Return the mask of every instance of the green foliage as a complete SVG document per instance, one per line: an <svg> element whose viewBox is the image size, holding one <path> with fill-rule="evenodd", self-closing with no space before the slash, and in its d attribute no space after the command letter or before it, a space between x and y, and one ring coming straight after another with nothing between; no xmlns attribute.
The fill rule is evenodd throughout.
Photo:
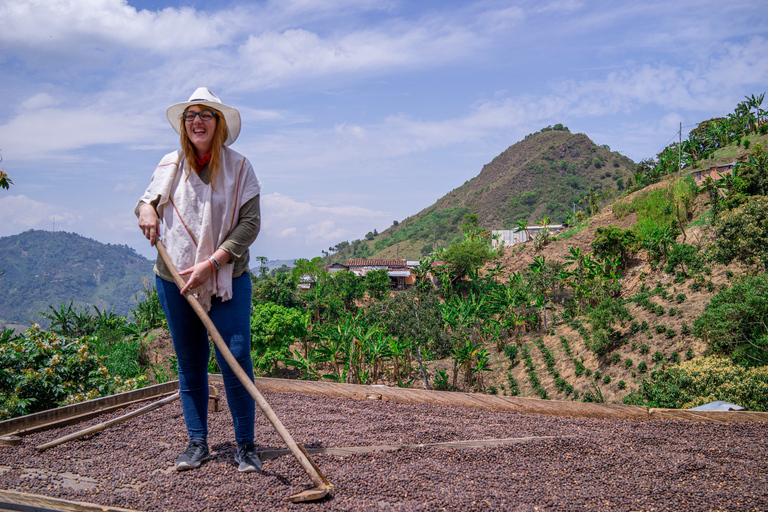
<svg viewBox="0 0 768 512"><path fill-rule="evenodd" d="M492 248L490 234L489 232L483 232L467 238L460 243L455 244L444 250L440 254L440 258L446 262L451 282L455 283L462 279L472 270L477 270L490 261L499 257L499 253Z"/></svg>
<svg viewBox="0 0 768 512"><path fill-rule="evenodd" d="M436 374L433 380L433 386L435 390L442 391L448 391L452 389L449 383L449 378L446 369L441 369L436 372Z"/></svg>
<svg viewBox="0 0 768 512"><path fill-rule="evenodd" d="M623 305L622 301L614 299L605 299L589 313L588 317L592 328L592 341L586 344L596 355L605 355L610 347L618 338L621 334L615 329L615 325L619 324L623 325L625 321L631 320L631 316L627 308Z"/></svg>
<svg viewBox="0 0 768 512"><path fill-rule="evenodd" d="M44 410L141 387L147 380L143 377L125 380L121 377L111 377L107 369L91 350L91 337L71 338L34 327L17 336L10 330L0 332L0 405L0 420Z"/></svg>
<svg viewBox="0 0 768 512"><path fill-rule="evenodd" d="M9 189L10 185L14 184L13 183L6 172L2 170L0 170L0 188L7 190Z"/></svg>
<svg viewBox="0 0 768 512"><path fill-rule="evenodd" d="M624 230L615 226L608 226L606 227L598 227L595 232L595 239L592 243L592 247L595 252L617 258L622 268L624 268L632 254L636 251L636 241L634 233L629 230Z"/></svg>
<svg viewBox="0 0 768 512"><path fill-rule="evenodd" d="M504 352L505 356L509 358L511 366L513 366L516 364L516 360L518 353L518 346L514 345L509 345L504 348Z"/></svg>
<svg viewBox="0 0 768 512"><path fill-rule="evenodd" d="M386 269L381 269L379 270L368 271L365 276L364 281L365 288L371 298L380 300L389 292L390 286L390 278Z"/></svg>
<svg viewBox="0 0 768 512"><path fill-rule="evenodd" d="M702 262L697 248L690 245L682 244L673 244L669 250L667 258L667 264L665 268L665 272L672 273L679 270L686 278L691 271L700 271L702 268Z"/></svg>
<svg viewBox="0 0 768 512"><path fill-rule="evenodd" d="M406 291L397 293L381 301L376 302L370 305L365 314L367 321L372 325L380 325L384 327L386 334L400 339L409 340L414 344L422 347L439 357L446 357L450 351L450 341L444 329L439 298L433 293L424 293L412 288Z"/></svg>
<svg viewBox="0 0 768 512"><path fill-rule="evenodd" d="M26 325L32 321L39 322L44 329L49 328L48 319L39 316L40 312L51 313L49 305L71 304L86 310L94 306L103 309L112 309L117 315L128 315L134 304L134 294L142 288L142 279L154 279L153 263L126 246L100 243L73 233L33 230L14 235L0 238L0 256L3 290L3 300L0 304L0 317L3 321Z"/></svg>
<svg viewBox="0 0 768 512"><path fill-rule="evenodd" d="M143 292L144 296L143 300L139 299L137 295L134 296L136 303L135 307L131 309L131 313L140 331L147 332L156 328L167 326L166 319L155 288L154 286L149 286L146 281L143 281L144 285Z"/></svg>
<svg viewBox="0 0 768 512"><path fill-rule="evenodd" d="M264 372L275 372L279 361L290 357L290 345L298 339L306 338L309 315L297 309L288 308L272 303L254 304L250 320L251 330L251 346L253 350L255 368Z"/></svg>
<svg viewBox="0 0 768 512"><path fill-rule="evenodd" d="M729 355L735 363L745 366L756 366L768 364L768 330L765 324L765 319L768 314L768 275L761 274L756 276L749 277L712 297L707 308L694 321L693 334L707 341L711 352L715 354Z"/></svg>
<svg viewBox="0 0 768 512"><path fill-rule="evenodd" d="M732 210L723 212L719 215L714 224L716 236L710 247L713 257L718 261L724 264L737 260L745 264L754 266L762 272L766 272L766 263L768 263L768 197L762 196L750 197L741 205Z"/></svg>
<svg viewBox="0 0 768 512"><path fill-rule="evenodd" d="M651 379L643 382L642 391L642 401L651 407L687 409L718 400L722 400L739 405L750 411L768 411L768 366L745 368L736 364L726 358L715 356L703 358L689 361L651 373Z"/></svg>
<svg viewBox="0 0 768 512"><path fill-rule="evenodd" d="M289 308L298 307L303 305L297 293L297 282L291 273L278 273L265 279L260 279L253 282L253 304L261 304L271 302Z"/></svg>

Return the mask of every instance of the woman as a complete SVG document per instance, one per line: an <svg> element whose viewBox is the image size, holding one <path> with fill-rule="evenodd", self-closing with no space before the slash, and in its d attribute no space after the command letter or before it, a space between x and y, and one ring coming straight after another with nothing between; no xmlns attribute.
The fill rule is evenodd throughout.
<svg viewBox="0 0 768 512"><path fill-rule="evenodd" d="M157 293L167 319L177 358L182 409L189 438L188 448L177 458L176 469L180 471L196 468L209 458L207 421L209 344L208 332L183 295L188 290L197 297L244 371L253 379L250 343L251 282L248 269L249 247L258 234L260 227L259 197L261 186L248 160L228 147L239 136L240 116L237 110L224 104L206 87L196 89L188 101L170 106L165 114L181 139L181 149L165 156L155 170L150 184L135 209L143 233L153 247L159 235L161 222L163 241L174 265L185 280L185 286L179 290L163 260L158 257L155 267ZM215 353L222 374L235 431L237 450L235 460L241 473L256 471L262 467L254 446L255 402L216 348Z"/></svg>

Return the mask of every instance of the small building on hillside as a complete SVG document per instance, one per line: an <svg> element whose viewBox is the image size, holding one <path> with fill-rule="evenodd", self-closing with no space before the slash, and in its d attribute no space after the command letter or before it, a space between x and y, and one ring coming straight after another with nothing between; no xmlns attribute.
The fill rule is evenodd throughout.
<svg viewBox="0 0 768 512"><path fill-rule="evenodd" d="M718 181L725 175L731 175L737 162L733 162L713 166L706 169L694 170L690 172L695 181L698 186L702 186L707 177L711 177L713 181Z"/></svg>
<svg viewBox="0 0 768 512"><path fill-rule="evenodd" d="M347 266L341 263L337 262L330 265L326 265L324 268L326 272L330 273L334 273L343 270L348 270Z"/></svg>
<svg viewBox="0 0 768 512"><path fill-rule="evenodd" d="M402 259L348 259L345 267L350 271L361 277L365 277L367 272L375 270L386 270L390 278L390 288L395 289L403 289L415 283L415 277L411 272L406 260Z"/></svg>
<svg viewBox="0 0 768 512"><path fill-rule="evenodd" d="M546 228L553 234L559 231L563 228L563 225L542 225L540 226L529 226L526 231L506 230L492 230L492 235L499 235L499 237L493 240L493 247L498 248L499 244L503 241L505 248L520 243L524 243L534 238L536 234Z"/></svg>

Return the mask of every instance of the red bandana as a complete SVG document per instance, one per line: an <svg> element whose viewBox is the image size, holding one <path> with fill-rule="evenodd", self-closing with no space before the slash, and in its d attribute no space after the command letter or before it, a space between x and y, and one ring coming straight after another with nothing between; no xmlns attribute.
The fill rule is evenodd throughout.
<svg viewBox="0 0 768 512"><path fill-rule="evenodd" d="M201 158L199 158L195 153L196 171L199 173L206 164L209 163L212 155L210 154L205 155Z"/></svg>

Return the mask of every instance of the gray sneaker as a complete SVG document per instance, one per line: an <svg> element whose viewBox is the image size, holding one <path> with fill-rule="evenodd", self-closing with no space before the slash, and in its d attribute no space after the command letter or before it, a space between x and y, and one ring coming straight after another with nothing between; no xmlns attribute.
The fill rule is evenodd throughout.
<svg viewBox="0 0 768 512"><path fill-rule="evenodd" d="M239 464L238 471L242 473L246 473L260 471L262 467L262 463L259 458L253 443L239 443L235 457L235 462Z"/></svg>
<svg viewBox="0 0 768 512"><path fill-rule="evenodd" d="M209 449L206 441L198 440L191 440L186 449L176 460L176 471L183 471L198 468L205 461L209 459Z"/></svg>

